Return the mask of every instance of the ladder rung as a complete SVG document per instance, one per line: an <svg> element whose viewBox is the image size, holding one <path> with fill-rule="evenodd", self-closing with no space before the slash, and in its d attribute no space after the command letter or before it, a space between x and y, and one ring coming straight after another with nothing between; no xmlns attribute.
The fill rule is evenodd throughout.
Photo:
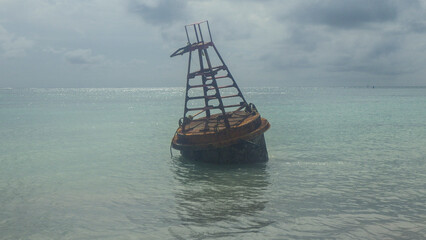
<svg viewBox="0 0 426 240"><path fill-rule="evenodd" d="M230 76L227 75L223 76L215 77L215 79L217 79L226 78ZM208 78L205 79L207 80L211 80L214 78L210 77Z"/></svg>
<svg viewBox="0 0 426 240"><path fill-rule="evenodd" d="M233 95L223 96L221 98L223 99L228 98L237 97L241 96L238 94Z"/></svg>
<svg viewBox="0 0 426 240"><path fill-rule="evenodd" d="M236 105L232 105L224 106L224 108L236 107L240 107L242 105L238 104L234 104Z"/></svg>
<svg viewBox="0 0 426 240"><path fill-rule="evenodd" d="M209 100L218 99L216 95L210 95L208 98Z"/></svg>
<svg viewBox="0 0 426 240"><path fill-rule="evenodd" d="M191 111L202 110L207 111L205 110L218 109L222 109L222 107L218 105L218 106L201 107L197 108L187 108L187 111ZM237 104L233 105L223 106L223 108L238 107L242 106L240 104Z"/></svg>
<svg viewBox="0 0 426 240"><path fill-rule="evenodd" d="M206 76L210 76L211 79L211 75L212 76L216 75L219 70L214 70L210 71L211 70L207 69L208 71L204 72L205 77Z"/></svg>
<svg viewBox="0 0 426 240"><path fill-rule="evenodd" d="M220 66L214 67L213 66L212 70L217 70L215 69L220 70L224 70L227 68L223 65Z"/></svg>
<svg viewBox="0 0 426 240"><path fill-rule="evenodd" d="M201 71L196 71L198 72L193 72L188 74L188 79L191 79L197 76L202 75L203 72Z"/></svg>
<svg viewBox="0 0 426 240"><path fill-rule="evenodd" d="M209 72L209 69L204 69L194 72L188 74L188 78L190 79L195 77L198 76L205 74L208 70Z"/></svg>
<svg viewBox="0 0 426 240"><path fill-rule="evenodd" d="M189 88L193 88L204 87L214 86L211 84L201 84L199 85L189 85Z"/></svg>
<svg viewBox="0 0 426 240"><path fill-rule="evenodd" d="M235 87L234 84L230 84L232 85L229 85L218 87L218 89L228 88L233 87ZM213 90L216 88L212 87L214 88L210 88L207 90Z"/></svg>
<svg viewBox="0 0 426 240"><path fill-rule="evenodd" d="M201 99L207 98L208 99L214 99L215 95L209 95L207 96L202 96L188 97L188 100Z"/></svg>
<svg viewBox="0 0 426 240"><path fill-rule="evenodd" d="M221 107L219 106L210 106L208 107L191 108L187 108L187 111L207 110L216 109L221 109ZM231 105L223 106L223 108L239 107L242 105L240 104L233 104L235 105Z"/></svg>
<svg viewBox="0 0 426 240"><path fill-rule="evenodd" d="M204 69L199 71L193 72L188 74L187 78L190 79L195 78L197 76L202 76L200 75L208 76L212 76L216 75L219 70L220 69L214 70L212 68L211 72L210 69Z"/></svg>
<svg viewBox="0 0 426 240"><path fill-rule="evenodd" d="M188 111L192 111L207 110L213 109L216 107L200 107L198 108L187 108Z"/></svg>
<svg viewBox="0 0 426 240"><path fill-rule="evenodd" d="M182 55L186 53L187 52L193 51L197 49L205 49L209 47L209 46L213 46L213 43L211 42L200 42L198 43L194 43L190 45L188 45L184 47L180 48L173 53L170 57L173 57L178 55Z"/></svg>
<svg viewBox="0 0 426 240"><path fill-rule="evenodd" d="M199 43L195 43L191 45L190 51L193 51L197 49L201 49L208 48L210 45L211 47L213 43L211 42L201 42Z"/></svg>
<svg viewBox="0 0 426 240"><path fill-rule="evenodd" d="M204 75L209 76L216 75L218 71L226 69L225 68L225 66L219 66L211 68L211 72L209 68L205 68L198 71L194 72L188 74L188 78L190 79L204 74Z"/></svg>

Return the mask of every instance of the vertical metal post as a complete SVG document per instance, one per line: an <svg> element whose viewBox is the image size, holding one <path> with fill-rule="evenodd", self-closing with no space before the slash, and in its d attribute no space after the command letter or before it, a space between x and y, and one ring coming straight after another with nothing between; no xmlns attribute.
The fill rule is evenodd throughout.
<svg viewBox="0 0 426 240"><path fill-rule="evenodd" d="M204 41L201 29L200 24L198 24L198 28L200 33L201 41L204 42Z"/></svg>
<svg viewBox="0 0 426 240"><path fill-rule="evenodd" d="M214 74L211 75L212 84L216 92L216 98L218 99L219 103L219 107L224 117L225 126L228 128L230 128L230 126L228 118L225 111L224 106L220 92ZM213 72L212 67L208 53L207 49L202 49L204 50L204 54L206 58L207 63L209 68L209 72L211 73Z"/></svg>
<svg viewBox="0 0 426 240"><path fill-rule="evenodd" d="M190 42L189 34L188 33L187 26L185 26L186 36L187 36L188 44L192 44Z"/></svg>
<svg viewBox="0 0 426 240"><path fill-rule="evenodd" d="M185 97L184 114L183 119L185 119L188 111L188 109L187 105L189 96L188 97L188 92L190 88L190 83L189 85L190 77L191 62L192 56L192 51L190 51L189 54L188 66L187 77L186 90ZM185 129L185 126L186 124L184 120L182 123L182 130L184 133Z"/></svg>
<svg viewBox="0 0 426 240"><path fill-rule="evenodd" d="M198 49L198 52L200 64L200 68L202 80L202 84L205 85L206 85L206 79L204 65L202 56L203 54L201 49ZM207 94L208 88L207 86L203 86L203 91L205 103L205 107L207 108L208 107L208 103ZM210 117L210 111L208 108L206 111L206 117Z"/></svg>
<svg viewBox="0 0 426 240"><path fill-rule="evenodd" d="M197 26L193 25L195 34L196 36L197 43L201 42L199 40L199 39L196 27Z"/></svg>
<svg viewBox="0 0 426 240"><path fill-rule="evenodd" d="M211 35L211 33L208 21L206 21L207 25L210 38L210 42L213 42Z"/></svg>

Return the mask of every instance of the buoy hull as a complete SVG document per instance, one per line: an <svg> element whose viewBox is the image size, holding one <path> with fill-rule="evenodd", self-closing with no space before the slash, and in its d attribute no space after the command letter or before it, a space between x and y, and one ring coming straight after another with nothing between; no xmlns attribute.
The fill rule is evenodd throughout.
<svg viewBox="0 0 426 240"><path fill-rule="evenodd" d="M228 119L231 124L231 128L226 128L222 120L217 119L218 115L214 115L208 118L203 118L199 121L195 121L187 125L185 131L181 125L172 140L172 147L180 151L183 157L199 161L219 163L241 163L264 162L268 161L268 155L265 141L264 132L270 128L270 124L266 119L261 117L259 113L239 111L228 115Z"/></svg>
<svg viewBox="0 0 426 240"><path fill-rule="evenodd" d="M230 163L245 163L268 162L268 154L265 139L263 133L251 139L245 140L242 139L235 144L226 147L218 148L214 148L202 150L193 150L189 149L181 150L181 155L185 158L197 161L225 164Z"/></svg>

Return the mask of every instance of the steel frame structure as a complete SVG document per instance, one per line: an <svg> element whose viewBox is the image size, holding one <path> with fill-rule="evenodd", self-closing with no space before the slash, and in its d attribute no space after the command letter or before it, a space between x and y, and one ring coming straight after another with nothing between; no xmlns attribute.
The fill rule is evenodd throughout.
<svg viewBox="0 0 426 240"><path fill-rule="evenodd" d="M183 131L185 131L185 125L191 121L205 121L207 129L207 123L210 117L213 116L218 119L223 119L227 129L231 128L228 118L228 113L226 109L239 108L233 111L240 110L248 106L248 105L241 91L219 52L213 42L208 21L204 21L191 24L185 26L185 30L188 42L186 46L175 51L170 57L173 57L189 53L185 98L184 113L180 123L182 126ZM208 51L211 46L219 60L219 64L213 67ZM232 88L236 90L236 94L227 95L223 95L219 89ZM204 99L204 106L191 107L190 101ZM199 69L194 71L191 68L194 53L194 58L198 56ZM191 89L198 89L202 87L202 94L194 96L190 94ZM237 99L234 104L225 105L223 99ZM221 84L222 79L229 79L232 84ZM219 116L210 111L217 108L220 112ZM194 84L194 79L201 78L201 84ZM210 102L214 100L217 100L215 105ZM198 111L192 115L187 113ZM201 115L203 112L205 115ZM208 34L206 34L206 29Z"/></svg>

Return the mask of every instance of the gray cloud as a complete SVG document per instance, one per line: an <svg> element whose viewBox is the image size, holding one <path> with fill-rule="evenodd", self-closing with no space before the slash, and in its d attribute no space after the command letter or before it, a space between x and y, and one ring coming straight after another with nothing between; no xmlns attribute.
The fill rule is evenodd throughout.
<svg viewBox="0 0 426 240"><path fill-rule="evenodd" d="M181 86L185 74L187 61L182 58L169 59L170 53L187 43L183 25L202 20L209 20L214 40L221 54L242 86L257 86L267 84L271 86L302 85L328 86L333 85L361 85L368 81L377 85L398 84L425 85L426 21L426 0L400 0L316 0L308 1L292 0L246 1L214 0L117 0L65 1L59 2L48 0L16 1L0 1L0 86L51 86L97 87L113 86L118 87L135 86ZM76 71L75 66L80 66L83 71ZM46 83L46 76L52 79Z"/></svg>
<svg viewBox="0 0 426 240"><path fill-rule="evenodd" d="M384 82L390 79L423 72L421 55L415 52L424 52L425 48L419 39L424 39L425 13L424 6L418 1L388 1L380 0L376 1L360 0L326 0L324 1L309 1L295 2L285 11L275 11L278 23L282 30L281 40L274 44L275 48L268 53L269 57L263 59L274 72L293 71L299 69L299 71L308 71L313 68L318 75L312 75L311 78L335 78L341 74L346 74L348 79L355 79L351 76L367 77Z"/></svg>
<svg viewBox="0 0 426 240"><path fill-rule="evenodd" d="M99 63L104 60L104 57L100 55L93 55L92 50L88 49L78 49L76 50L68 51L64 53L65 58L69 63L73 64L86 65Z"/></svg>
<svg viewBox="0 0 426 240"><path fill-rule="evenodd" d="M170 24L177 20L181 20L185 18L183 17L188 14L187 7L187 1L181 0L160 0L154 3L149 4L147 1L130 0L129 5L129 11L138 15L146 22L150 24L159 25L165 25Z"/></svg>
<svg viewBox="0 0 426 240"><path fill-rule="evenodd" d="M402 46L402 44L400 38L396 37L387 37L383 39L378 41L379 42L374 43L366 56L367 59L385 58L399 50Z"/></svg>
<svg viewBox="0 0 426 240"><path fill-rule="evenodd" d="M408 30L413 32L416 33L426 33L426 22L411 22L410 24L409 22L408 28L409 28Z"/></svg>
<svg viewBox="0 0 426 240"><path fill-rule="evenodd" d="M33 41L29 40L24 37L18 37L8 31L0 25L0 46L3 51L3 56L6 57L20 57L25 55L27 50L31 48L34 44Z"/></svg>
<svg viewBox="0 0 426 240"><path fill-rule="evenodd" d="M313 24L321 24L336 28L343 28L347 29L361 27L369 23L376 23L394 21L398 16L398 6L395 2L387 0L377 0L373 1L369 0L346 0L344 1L328 0L326 1L312 1L304 2L298 6L291 15L291 17L298 21Z"/></svg>

